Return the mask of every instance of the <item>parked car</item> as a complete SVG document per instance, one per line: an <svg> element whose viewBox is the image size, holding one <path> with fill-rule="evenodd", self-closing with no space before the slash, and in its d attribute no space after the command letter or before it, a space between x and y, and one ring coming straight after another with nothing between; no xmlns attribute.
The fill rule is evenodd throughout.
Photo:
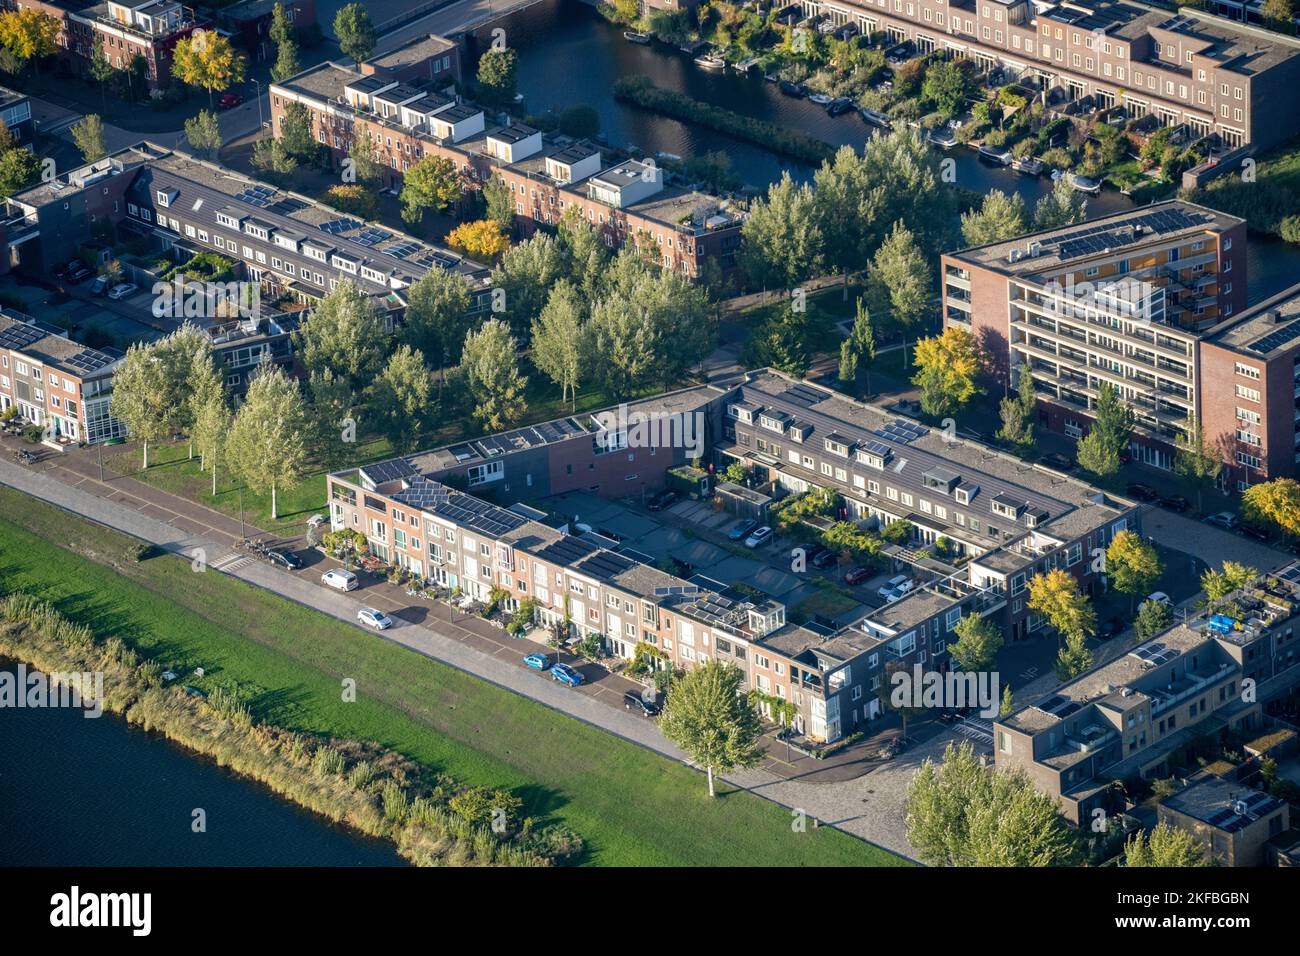
<svg viewBox="0 0 1300 956"><path fill-rule="evenodd" d="M584 679L583 675L572 667L562 663L557 663L548 670L554 680L559 681L571 687L575 687L583 683Z"/></svg>
<svg viewBox="0 0 1300 956"><path fill-rule="evenodd" d="M522 660L524 664L530 668L541 671L546 671L550 669L550 665L549 656L545 654L536 653L525 656Z"/></svg>
<svg viewBox="0 0 1300 956"><path fill-rule="evenodd" d="M359 580L353 572L342 569L332 569L323 573L321 577L321 584L343 591L350 591L359 587Z"/></svg>
<svg viewBox="0 0 1300 956"><path fill-rule="evenodd" d="M221 95L218 99L217 103L219 108L223 110L233 108L242 104L244 100L242 94L228 92Z"/></svg>
<svg viewBox="0 0 1300 956"><path fill-rule="evenodd" d="M746 548L755 549L769 542L773 535L772 527L764 526L754 530L745 540L744 544Z"/></svg>
<svg viewBox="0 0 1300 956"><path fill-rule="evenodd" d="M1258 541L1266 542L1270 540L1271 536L1270 532L1257 526L1246 523L1239 523L1235 530L1240 534Z"/></svg>
<svg viewBox="0 0 1300 956"><path fill-rule="evenodd" d="M877 592L880 597L887 602L895 601L914 587L913 582L907 574L899 574L892 578L884 585L879 588Z"/></svg>
<svg viewBox="0 0 1300 956"><path fill-rule="evenodd" d="M623 697L625 709L635 711L646 717L656 716L660 710L656 702L647 700L641 695L633 691L628 691Z"/></svg>
<svg viewBox="0 0 1300 956"><path fill-rule="evenodd" d="M870 577L871 572L868 568L860 567L853 567L844 574L844 581L850 585L856 585Z"/></svg>
<svg viewBox="0 0 1300 956"><path fill-rule="evenodd" d="M1065 455L1060 453L1053 453L1043 457L1043 463L1049 467L1064 472L1070 472L1076 467L1076 463L1072 459Z"/></svg>
<svg viewBox="0 0 1300 956"><path fill-rule="evenodd" d="M1206 523L1228 530L1234 529L1240 521L1236 515L1230 512L1220 512L1210 516L1205 519Z"/></svg>
<svg viewBox="0 0 1300 956"><path fill-rule="evenodd" d="M81 264L77 262L68 272L65 276L65 281L72 285L77 285L83 283L93 275L92 271Z"/></svg>
<svg viewBox="0 0 1300 956"><path fill-rule="evenodd" d="M1148 595L1145 601L1154 601L1164 605L1167 607L1171 606L1171 599L1164 591L1157 591Z"/></svg>
<svg viewBox="0 0 1300 956"><path fill-rule="evenodd" d="M89 288L90 293L95 296L101 296L107 294L109 287L109 279L102 275L95 278Z"/></svg>
<svg viewBox="0 0 1300 956"><path fill-rule="evenodd" d="M751 519L743 519L732 527L728 533L728 539L735 541L740 541L747 537L758 525L758 521Z"/></svg>
<svg viewBox="0 0 1300 956"><path fill-rule="evenodd" d="M826 549L822 549L822 551L814 557L812 562L815 567L821 570L826 570L831 568L838 562L839 556L834 550Z"/></svg>
<svg viewBox="0 0 1300 956"><path fill-rule="evenodd" d="M1189 500L1184 496L1175 494L1175 495L1162 496L1159 500L1159 504L1164 508L1181 513L1187 511L1190 506Z"/></svg>
<svg viewBox="0 0 1300 956"><path fill-rule="evenodd" d="M1160 494L1155 488L1143 483L1131 483L1126 486L1126 493L1130 496L1146 502L1152 502L1156 501L1160 498Z"/></svg>
<svg viewBox="0 0 1300 956"><path fill-rule="evenodd" d="M116 301L123 300L137 291L138 286L133 283L122 283L113 287L108 293L108 299Z"/></svg>
<svg viewBox="0 0 1300 956"><path fill-rule="evenodd" d="M678 500L678 496L676 492L668 489L665 489L651 496L647 501L646 505L649 511L658 511L663 509L674 503Z"/></svg>
<svg viewBox="0 0 1300 956"><path fill-rule="evenodd" d="M1100 636L1104 639L1110 639L1117 636L1124 631L1127 626L1127 622L1121 616L1112 616L1102 623L1100 629Z"/></svg>
<svg viewBox="0 0 1300 956"><path fill-rule="evenodd" d="M363 607L358 611L357 618L360 623L378 630L390 629L393 623L392 619L382 611L368 607Z"/></svg>
<svg viewBox="0 0 1300 956"><path fill-rule="evenodd" d="M282 567L288 570L296 570L303 567L303 560L294 553L281 550L273 550L267 552L267 559L272 563Z"/></svg>

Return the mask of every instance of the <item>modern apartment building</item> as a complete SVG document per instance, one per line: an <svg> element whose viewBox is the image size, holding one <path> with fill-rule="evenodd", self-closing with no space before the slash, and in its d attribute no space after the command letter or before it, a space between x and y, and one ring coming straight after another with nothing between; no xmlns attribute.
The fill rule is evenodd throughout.
<svg viewBox="0 0 1300 956"><path fill-rule="evenodd" d="M277 3L283 3L287 20L300 37L317 23L315 0L239 0L221 8L216 15L219 27L227 31L235 45L246 52L252 62L274 61L276 54L275 44L270 34L274 8Z"/></svg>
<svg viewBox="0 0 1300 956"><path fill-rule="evenodd" d="M147 81L151 89L166 87L171 83L172 50L179 41L191 35L196 28L207 28L211 24L189 7L171 0L21 0L2 0L0 6L12 9L38 9L61 23L59 59L77 75L86 76L96 44L102 46L110 64L116 69L128 71L135 56L142 56L147 66Z"/></svg>
<svg viewBox="0 0 1300 956"><path fill-rule="evenodd" d="M881 714L880 691L890 665L945 670L947 641L961 614L980 613L1023 635L1042 626L1023 607L1029 575L1062 566L1092 585L1088 553L1137 520L1134 506L1061 475L1026 465L964 441L948 445L928 430L808 383L767 371L750 373L739 387L694 387L634 404L626 412L700 416L715 465L740 457L754 465L766 464L791 492L818 486L840 490L852 507L851 517L870 523L897 518L913 521L917 541L890 554L922 580L913 594L846 627L789 623L784 602L758 576L743 592L711 578L707 566L684 579L657 566L630 541L625 544L561 512L540 510L552 496L581 491L611 499L635 498L663 484L666 471L687 459L683 447L629 445L626 432L602 433L599 414L576 416L336 473L328 477L331 527L359 530L379 557L483 601L494 586L509 592L508 606L530 598L538 603L538 620L579 637L601 635L611 653L630 658L640 643L656 647L666 662L682 669L717 656L743 668L748 687L797 706L797 729L815 739L832 741ZM922 556L919 545L950 533L965 552L958 568ZM801 451L792 462L772 441ZM871 455L884 455L884 468L868 463Z"/></svg>
<svg viewBox="0 0 1300 956"><path fill-rule="evenodd" d="M127 434L124 425L109 414L112 374L124 356L119 351L91 349L70 340L63 330L22 313L0 307L0 412L15 406L24 419L45 429L47 440L93 443Z"/></svg>
<svg viewBox="0 0 1300 956"><path fill-rule="evenodd" d="M32 119L30 100L26 95L0 86L0 122L9 132L15 142L20 145L29 145L34 137L34 125Z"/></svg>
<svg viewBox="0 0 1300 956"><path fill-rule="evenodd" d="M1059 687L1043 699L994 722L996 767L1023 769L1042 792L1061 800L1064 815L1077 825L1088 822L1097 809L1110 813L1114 780L1165 777L1171 774L1170 756L1186 744L1207 734L1260 728L1263 703L1300 680L1297 664L1297 629L1300 610L1300 566L1293 564L1275 574L1266 574L1225 600L1238 606L1233 616L1206 612L1177 625L1153 639Z"/></svg>
<svg viewBox="0 0 1300 956"><path fill-rule="evenodd" d="M549 136L459 99L451 88L451 76L430 72L427 63L440 62L441 38L430 37L399 48L378 64L365 64L361 70L327 61L270 88L273 129L279 135L286 104L298 101L310 110L315 135L341 164L356 136L369 136L384 167L384 186L399 189L406 170L426 156L439 156L455 161L470 189L477 189L493 175L499 175L513 194L516 223L527 233L540 226L555 225L568 209L575 209L603 234L611 249L630 241L661 265L695 278L707 259L714 259L725 272L735 267L743 215L719 197L666 185L663 172L652 163L632 160L609 165L599 147L560 136Z"/></svg>
<svg viewBox="0 0 1300 956"><path fill-rule="evenodd" d="M1156 803L1158 821L1188 832L1200 841L1221 866L1265 866L1269 841L1282 836L1290 827L1289 804L1268 794L1207 773L1176 794Z"/></svg>
<svg viewBox="0 0 1300 956"><path fill-rule="evenodd" d="M826 16L835 25L852 24L863 34L887 33L892 39L912 41L922 52L939 51L974 60L982 69L1000 68L1048 94L1059 89L1068 101L1089 97L1101 109L1122 105L1138 115L1154 115L1166 126L1185 124L1198 135L1216 135L1227 149L1250 144L1262 150L1293 136L1294 125L1279 118L1296 115L1300 102L1300 41L1263 29L1184 8L1175 13L1129 0L1088 0L1057 2L1012 0L801 0L797 4L807 16Z"/></svg>
<svg viewBox="0 0 1300 956"><path fill-rule="evenodd" d="M51 272L56 264L75 255L106 221L119 236L146 237L156 249L179 262L206 249L236 262L243 279L259 282L265 300L285 295L307 304L318 300L347 278L368 294L395 320L405 307L405 291L431 268L449 269L465 277L475 291L475 311L490 308L489 269L442 248L344 215L309 198L261 184L217 165L144 142L8 198L9 248L0 251L20 268L36 274Z"/></svg>
<svg viewBox="0 0 1300 956"><path fill-rule="evenodd" d="M1013 388L1020 374L1031 373L1040 398L1039 425L1076 438L1086 432L1102 381L1114 386L1134 411L1137 425L1131 451L1137 460L1166 469L1172 466L1175 445L1189 415L1206 416L1201 406L1207 359L1204 344L1208 331L1244 314L1246 295L1246 225L1243 220L1188 203L1170 201L941 256L943 318L946 325L960 325L971 330L990 357L998 383Z"/></svg>

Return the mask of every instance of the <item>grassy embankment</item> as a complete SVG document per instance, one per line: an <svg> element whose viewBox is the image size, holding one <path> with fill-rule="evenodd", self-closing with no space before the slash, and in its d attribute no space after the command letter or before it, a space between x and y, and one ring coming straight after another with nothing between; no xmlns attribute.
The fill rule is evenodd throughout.
<svg viewBox="0 0 1300 956"><path fill-rule="evenodd" d="M183 679L204 689L233 687L256 719L296 732L375 742L467 785L510 789L523 800L521 815L569 826L585 840L584 862L601 865L900 865L906 861L827 827L792 833L789 811L737 790L710 802L699 774L634 745L338 621L215 572L194 573L188 562L168 555L135 562L135 541L0 487L0 578L6 590L35 593L98 635L117 634L137 653L183 675L203 666L206 677ZM343 702L340 681L356 679L357 702Z"/></svg>

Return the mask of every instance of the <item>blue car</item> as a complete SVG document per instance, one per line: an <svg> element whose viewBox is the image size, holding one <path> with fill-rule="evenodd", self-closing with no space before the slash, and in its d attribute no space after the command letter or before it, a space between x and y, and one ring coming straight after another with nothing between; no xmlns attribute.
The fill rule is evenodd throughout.
<svg viewBox="0 0 1300 956"><path fill-rule="evenodd" d="M568 665L562 663L558 663L550 668L550 673L553 679L561 682L571 687L575 687L581 684L584 680L583 675Z"/></svg>
<svg viewBox="0 0 1300 956"><path fill-rule="evenodd" d="M739 541L748 537L750 533L758 526L758 521L754 520L743 520L731 528L728 534L729 539L735 541Z"/></svg>
<svg viewBox="0 0 1300 956"><path fill-rule="evenodd" d="M531 654L523 658L523 663L530 668L542 671L548 670L550 666L548 656L543 654Z"/></svg>

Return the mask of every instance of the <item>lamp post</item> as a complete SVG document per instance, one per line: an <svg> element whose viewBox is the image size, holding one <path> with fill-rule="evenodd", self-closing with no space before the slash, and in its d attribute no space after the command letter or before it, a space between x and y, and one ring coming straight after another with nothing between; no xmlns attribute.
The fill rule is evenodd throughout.
<svg viewBox="0 0 1300 956"><path fill-rule="evenodd" d="M260 82L254 78L250 80L254 84L257 91L257 99L259 115L259 138L264 127L264 123Z"/></svg>
<svg viewBox="0 0 1300 956"><path fill-rule="evenodd" d="M244 514L243 489L242 491L242 487L239 491L240 525L241 525L241 541L245 540L247 536L245 531Z"/></svg>

